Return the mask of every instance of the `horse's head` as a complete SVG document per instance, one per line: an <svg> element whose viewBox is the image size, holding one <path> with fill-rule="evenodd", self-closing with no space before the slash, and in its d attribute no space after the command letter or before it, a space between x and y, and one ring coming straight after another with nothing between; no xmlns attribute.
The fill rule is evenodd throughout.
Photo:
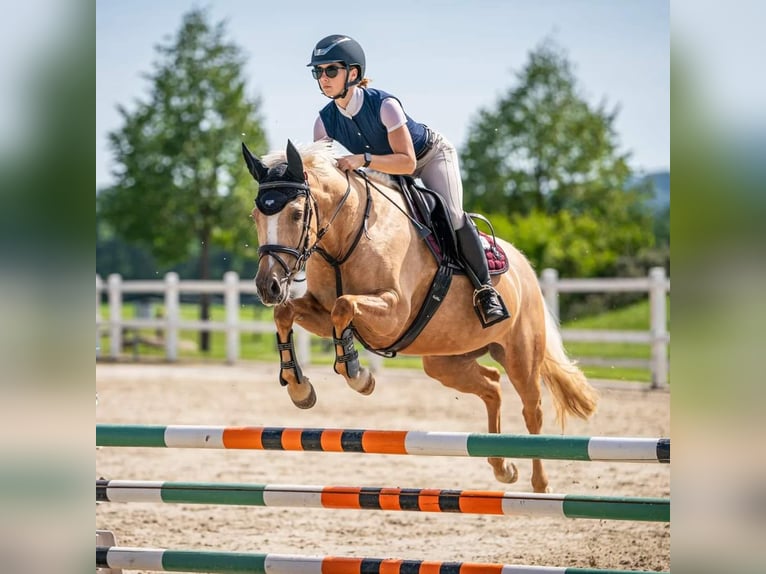
<svg viewBox="0 0 766 574"><path fill-rule="evenodd" d="M265 162L253 155L243 142L242 152L249 171L259 184L259 190L252 213L257 232L259 245L259 262L256 280L257 293L265 305L281 304L288 298L291 281L301 269L307 255L311 214L310 190L304 174L302 159L294 145L288 140L285 161Z"/></svg>

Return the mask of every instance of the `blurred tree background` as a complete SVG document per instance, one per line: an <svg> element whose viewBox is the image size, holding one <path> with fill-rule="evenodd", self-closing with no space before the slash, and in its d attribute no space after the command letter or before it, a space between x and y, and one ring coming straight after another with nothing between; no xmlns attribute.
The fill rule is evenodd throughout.
<svg viewBox="0 0 766 574"><path fill-rule="evenodd" d="M489 216L497 232L524 252L538 270L548 267L557 269L561 277L597 277L646 275L650 266L669 264L667 220L660 222L652 204L654 198L651 180L637 178L628 165L629 153L621 151L614 124L619 110L602 102L596 106L590 105L581 94L571 65L564 51L551 40L546 40L530 53L528 62L517 75L515 84L492 108L479 111L460 156L463 164L466 208ZM562 318L593 312L630 301L641 294L594 294L562 296Z"/></svg>
<svg viewBox="0 0 766 574"><path fill-rule="evenodd" d="M116 271L126 279L155 278L173 269L185 278L220 278L228 269L252 277L257 266L256 239L249 216L254 191L251 178L241 163L239 143L243 138L255 153L266 152L266 138L261 127L259 99L246 97L241 49L227 41L224 23L210 24L206 11L194 10L186 15L174 42L156 48L160 59L148 77L152 87L149 99L130 110L119 108L125 124L109 136L116 166L114 187L97 191L97 273L103 277ZM669 271L669 174L635 174L629 166L630 153L621 149L614 124L620 110L604 101L594 106L584 97L566 52L549 38L533 49L506 93L490 108L478 110L461 153L466 210L481 212L490 218L497 234L511 241L526 254L537 270L554 267L562 277L645 276L651 266L662 265ZM630 303L642 294L561 295L562 320ZM203 300L201 318L207 317L207 301Z"/></svg>
<svg viewBox="0 0 766 574"><path fill-rule="evenodd" d="M211 270L211 254L224 250L234 263L243 262L248 242L253 240L252 223L249 214L252 207L252 181L247 171L242 169L240 141L245 138L249 146L258 153L266 152L266 139L260 124L258 99L248 98L243 70L245 61L240 49L226 40L224 23L211 25L204 10L193 10L184 16L180 30L172 42L157 47L158 60L152 73L147 76L152 86L148 101L137 101L132 111L120 106L123 126L108 136L117 167L113 174L118 183L97 193L97 251L100 265L109 265L109 272L119 271L127 278L134 273L142 277L156 263L151 277L159 268L176 265L188 268L190 258L197 268L188 274L199 279L221 278L221 269ZM201 298L200 319L209 319L209 300L204 294ZM208 333L203 333L200 348L208 349ZM98 264L97 272L108 271Z"/></svg>

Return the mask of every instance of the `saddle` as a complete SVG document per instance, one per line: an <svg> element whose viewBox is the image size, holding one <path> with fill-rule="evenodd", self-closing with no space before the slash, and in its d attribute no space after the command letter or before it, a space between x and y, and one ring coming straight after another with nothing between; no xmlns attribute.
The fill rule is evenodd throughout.
<svg viewBox="0 0 766 574"><path fill-rule="evenodd" d="M465 275L458 249L456 236L451 224L447 209L441 197L433 191L417 184L411 176L399 175L394 177L400 188L408 210L413 219L413 223L425 241L436 260L438 267L430 286L429 291L418 313L403 335L392 345L384 349L375 349L370 347L354 329L355 336L369 351L388 358L395 357L397 352L409 346L422 331L436 312L448 291L454 274ZM480 232L491 275L503 274L508 268L507 256L494 239ZM476 214L469 214L470 217L478 217L487 220Z"/></svg>
<svg viewBox="0 0 766 574"><path fill-rule="evenodd" d="M404 175L396 175L395 179L400 188L409 212L418 223L430 231L424 238L438 264L447 264L455 274L464 276L465 272L459 258L456 236L451 224L447 209L442 198L435 192L423 186L419 186L413 177ZM479 231L488 264L490 275L496 275L504 273L508 270L508 262L506 254L496 242L494 237ZM481 219L487 221L483 216L477 214L469 213L469 217Z"/></svg>

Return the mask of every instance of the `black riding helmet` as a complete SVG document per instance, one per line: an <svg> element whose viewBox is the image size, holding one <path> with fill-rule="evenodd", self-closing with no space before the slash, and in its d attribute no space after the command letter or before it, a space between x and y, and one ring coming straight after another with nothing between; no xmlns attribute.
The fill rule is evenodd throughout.
<svg viewBox="0 0 766 574"><path fill-rule="evenodd" d="M313 67L322 64L327 64L340 61L346 67L347 77L343 92L333 99L345 97L349 87L359 83L364 77L366 64L364 51L358 42L346 35L335 34L326 37L318 42L312 52L311 60L307 67ZM359 74L356 80L352 82L347 81L352 66L359 66Z"/></svg>

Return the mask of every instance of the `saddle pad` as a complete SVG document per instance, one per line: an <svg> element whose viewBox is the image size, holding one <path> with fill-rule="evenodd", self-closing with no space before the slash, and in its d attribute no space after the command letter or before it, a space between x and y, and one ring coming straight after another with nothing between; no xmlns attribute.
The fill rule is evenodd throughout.
<svg viewBox="0 0 766 574"><path fill-rule="evenodd" d="M506 272L509 266L507 256L501 246L493 242L491 236L483 232L479 231L480 239L486 255L490 275L498 275ZM430 234L426 240L431 250L439 263L443 257L441 248L433 234ZM455 267L455 274L464 274L462 267Z"/></svg>
<svg viewBox="0 0 766 574"><path fill-rule="evenodd" d="M509 265L506 253L503 251L502 247L492 241L492 237L480 231L480 236L487 260L490 273L492 275L505 273L508 269Z"/></svg>

